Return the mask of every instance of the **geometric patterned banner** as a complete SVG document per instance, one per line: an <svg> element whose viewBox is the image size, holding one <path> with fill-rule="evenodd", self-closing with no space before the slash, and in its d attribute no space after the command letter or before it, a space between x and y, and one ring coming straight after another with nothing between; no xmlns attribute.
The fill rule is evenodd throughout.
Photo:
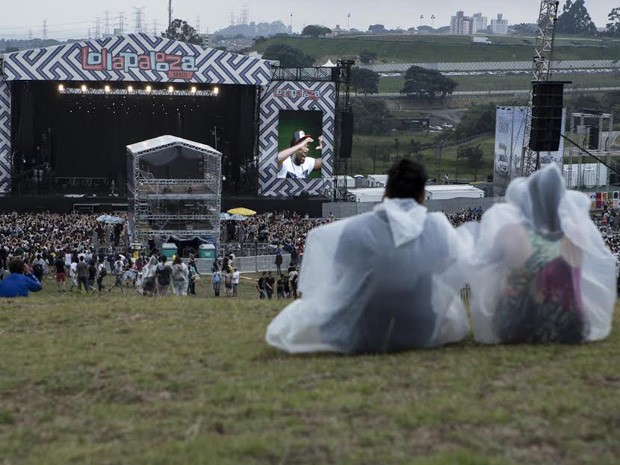
<svg viewBox="0 0 620 465"><path fill-rule="evenodd" d="M0 77L0 194L7 194L11 192L11 157L12 153L11 144L11 102L10 87L8 82L4 81Z"/></svg>
<svg viewBox="0 0 620 465"><path fill-rule="evenodd" d="M218 85L235 84L257 86L266 86L271 80L270 63L264 60L172 40L160 37L139 33L94 40L89 40L63 45L16 52L4 55L4 79L0 69L0 193L9 193L11 189L11 103L9 82L15 80L34 81L127 82L166 83L178 82L211 84Z"/></svg>
<svg viewBox="0 0 620 465"><path fill-rule="evenodd" d="M333 188L335 127L336 97L336 84L332 82L314 82L286 81L282 82L273 82L264 88L260 104L259 159L258 167L259 179L259 194L265 196L298 196L303 193L310 195L325 195L329 196ZM277 163L279 130L279 113L282 110L308 111L317 110L322 111L322 132L323 138L322 161L322 177L317 179L281 179L277 178L278 167Z"/></svg>
<svg viewBox="0 0 620 465"><path fill-rule="evenodd" d="M219 84L241 84L257 86L267 85L272 78L268 61L214 49L200 47L190 44L150 35L139 33L94 40L83 41L70 44L11 53L5 56L5 73L7 80L84 81L112 82L116 81L137 82L181 82Z"/></svg>

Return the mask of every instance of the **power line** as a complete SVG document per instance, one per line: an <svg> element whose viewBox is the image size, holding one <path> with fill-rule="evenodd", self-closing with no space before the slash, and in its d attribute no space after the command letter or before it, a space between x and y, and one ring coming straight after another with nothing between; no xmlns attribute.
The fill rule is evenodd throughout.
<svg viewBox="0 0 620 465"><path fill-rule="evenodd" d="M134 32L139 33L143 32L143 20L144 6L140 7L132 7L134 10L134 21L135 19L134 28Z"/></svg>
<svg viewBox="0 0 620 465"><path fill-rule="evenodd" d="M109 11L105 11L105 15L104 32L105 37L109 37L111 35L110 32L110 13Z"/></svg>
<svg viewBox="0 0 620 465"><path fill-rule="evenodd" d="M121 35L125 34L124 33L124 17L125 13L121 11L121 12L118 13L118 23L117 23L120 34Z"/></svg>

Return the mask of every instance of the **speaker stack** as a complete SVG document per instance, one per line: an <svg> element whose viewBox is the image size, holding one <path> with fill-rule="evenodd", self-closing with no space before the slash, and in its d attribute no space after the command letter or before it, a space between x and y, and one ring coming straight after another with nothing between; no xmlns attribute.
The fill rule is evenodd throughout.
<svg viewBox="0 0 620 465"><path fill-rule="evenodd" d="M563 95L564 81L533 82L532 114L531 129L529 143L529 148L536 152L551 151L558 151L562 129Z"/></svg>

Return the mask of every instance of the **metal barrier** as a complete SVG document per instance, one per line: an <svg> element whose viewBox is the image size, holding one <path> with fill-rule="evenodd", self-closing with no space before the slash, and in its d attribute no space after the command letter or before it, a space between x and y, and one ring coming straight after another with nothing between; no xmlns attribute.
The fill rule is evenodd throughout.
<svg viewBox="0 0 620 465"><path fill-rule="evenodd" d="M260 255L262 256L246 257L235 257L234 262L234 266L242 273L253 273L267 271L277 271L275 260L276 255ZM213 259L199 258L196 260L197 268L200 274L211 274ZM282 254L283 262L281 266L281 270L286 270L290 265L291 259L290 254Z"/></svg>

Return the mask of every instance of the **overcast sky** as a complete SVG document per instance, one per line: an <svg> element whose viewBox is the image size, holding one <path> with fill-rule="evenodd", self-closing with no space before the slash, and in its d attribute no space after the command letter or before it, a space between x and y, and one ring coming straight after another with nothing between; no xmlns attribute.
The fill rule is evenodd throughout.
<svg viewBox="0 0 620 465"><path fill-rule="evenodd" d="M320 24L329 27L341 26L367 30L369 24L382 23L388 28L420 26L420 23L437 27L449 24L450 18L458 10L463 10L467 16L480 11L491 20L500 12L512 24L524 22L536 22L541 0L492 1L488 0L289 0L208 0L173 0L173 17L185 19L194 26L199 16L201 32L212 32L230 24L232 15L239 18L243 5L247 6L250 21L265 22L280 20L287 25L292 21L293 31L298 32L307 24ZM168 18L168 0L108 0L104 1L86 0L2 0L0 10L0 38L27 38L31 33L33 37L42 37L43 20L47 19L48 37L61 39L86 37L89 27L94 36L96 17L101 17L101 33L105 26L105 10L109 12L110 32L118 24L119 12L125 12L125 32L133 32L135 25L134 10L131 5L144 7L145 24L151 33L156 20L158 30L163 30ZM585 5L597 27L604 27L607 22L607 16L618 0L586 0ZM560 0L560 11L566 1Z"/></svg>

